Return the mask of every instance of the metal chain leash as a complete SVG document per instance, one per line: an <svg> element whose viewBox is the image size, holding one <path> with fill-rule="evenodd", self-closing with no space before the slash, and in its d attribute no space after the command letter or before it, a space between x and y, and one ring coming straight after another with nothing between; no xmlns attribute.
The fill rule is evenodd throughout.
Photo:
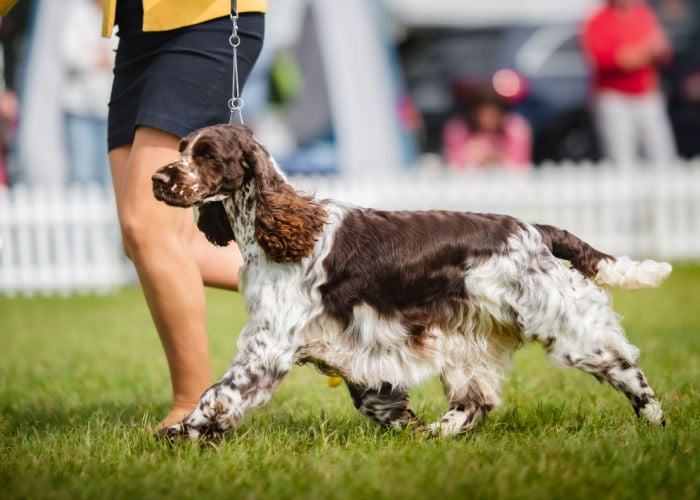
<svg viewBox="0 0 700 500"><path fill-rule="evenodd" d="M237 49L241 42L238 32L238 17L237 4L236 0L232 0L231 5L231 12L230 16L232 23L232 32L229 38L229 43L232 48L232 65L233 69L232 80L232 96L228 103L228 107L230 111L229 124L233 124L236 114L238 114L239 122L243 125L243 119L242 110L244 103L240 93L238 66Z"/></svg>

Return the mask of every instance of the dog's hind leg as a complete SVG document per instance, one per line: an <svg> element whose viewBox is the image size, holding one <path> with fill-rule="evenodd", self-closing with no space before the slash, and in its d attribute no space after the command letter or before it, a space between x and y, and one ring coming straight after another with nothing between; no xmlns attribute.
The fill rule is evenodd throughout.
<svg viewBox="0 0 700 500"><path fill-rule="evenodd" d="M446 396L450 404L450 409L438 420L427 427L429 434L447 436L472 429L485 419L494 408L500 404L501 383L519 341L516 337L506 332L493 331L483 336L469 335L449 352L450 364L442 370L441 379Z"/></svg>
<svg viewBox="0 0 700 500"><path fill-rule="evenodd" d="M636 361L639 351L626 338L617 316L612 309L608 295L582 276L573 275L570 296L555 287L539 287L540 294L550 293L559 295L548 299L548 314L541 310L533 312L538 317L536 329L545 335L533 334L529 337L541 343L552 361L559 365L574 367L591 374L600 381L606 381L629 399L636 413L643 416L652 423L665 424L664 415L659 402ZM531 316L525 324L534 324Z"/></svg>
<svg viewBox="0 0 700 500"><path fill-rule="evenodd" d="M355 407L361 413L383 426L402 429L408 426L418 427L422 425L408 405L408 393L404 390L395 388L385 382L380 389L372 389L350 382L346 382Z"/></svg>
<svg viewBox="0 0 700 500"><path fill-rule="evenodd" d="M481 391L478 383L473 383L468 386L467 392L461 399L451 401L450 408L442 417L439 421L432 423L427 427L429 434L437 436L448 436L469 430L475 427L486 418L496 405L496 403L489 400Z"/></svg>
<svg viewBox="0 0 700 500"><path fill-rule="evenodd" d="M571 358L571 365L591 374L601 381L606 381L612 386L623 393L630 401L636 414L644 416L651 423L665 425L665 417L658 399L649 385L643 372L636 363L614 351L601 349L595 356L582 357L577 359Z"/></svg>
<svg viewBox="0 0 700 500"><path fill-rule="evenodd" d="M231 367L221 379L203 394L196 409L181 422L164 429L160 434L169 439L184 437L194 441L198 439L217 440L228 430L237 427L248 410L266 403L271 398L272 394L292 368L295 361L295 349L263 329L247 334Z"/></svg>

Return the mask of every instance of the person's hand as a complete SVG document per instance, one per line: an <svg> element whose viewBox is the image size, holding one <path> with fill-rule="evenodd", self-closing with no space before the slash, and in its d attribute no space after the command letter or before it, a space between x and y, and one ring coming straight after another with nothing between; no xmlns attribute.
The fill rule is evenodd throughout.
<svg viewBox="0 0 700 500"><path fill-rule="evenodd" d="M646 42L647 44L648 50L653 61L661 63L668 63L673 53L672 44L662 29L657 29L649 36Z"/></svg>
<svg viewBox="0 0 700 500"><path fill-rule="evenodd" d="M648 44L636 44L621 47L615 55L617 63L622 70L627 71L634 71L648 65L653 60L652 53Z"/></svg>
<svg viewBox="0 0 700 500"><path fill-rule="evenodd" d="M104 49L100 47L97 52L96 57L97 55L97 67L104 69L111 69L114 65L114 51Z"/></svg>
<svg viewBox="0 0 700 500"><path fill-rule="evenodd" d="M0 145L5 145L11 141L14 135L15 129L18 119L19 109L17 97L15 93L11 90L7 89L0 92Z"/></svg>
<svg viewBox="0 0 700 500"><path fill-rule="evenodd" d="M624 46L617 52L616 57L618 63L621 68L626 71L633 71L644 67L650 64L655 64L659 63L664 64L670 61L672 54L672 46L668 38L662 29L658 28L651 33L645 40L638 44Z"/></svg>
<svg viewBox="0 0 700 500"><path fill-rule="evenodd" d="M16 123L18 116L18 102L16 94L12 91L8 89L0 91L0 119L10 123Z"/></svg>

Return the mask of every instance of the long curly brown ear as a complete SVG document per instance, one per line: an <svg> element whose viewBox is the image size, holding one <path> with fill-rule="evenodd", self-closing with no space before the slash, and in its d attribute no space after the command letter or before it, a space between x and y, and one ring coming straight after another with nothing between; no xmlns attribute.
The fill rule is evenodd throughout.
<svg viewBox="0 0 700 500"><path fill-rule="evenodd" d="M256 180L256 201L255 236L258 243L270 259L276 262L298 262L303 258L309 256L314 247L316 240L327 220L327 211L310 196L299 193L284 180L273 165L267 152L260 146L256 144L251 160Z"/></svg>
<svg viewBox="0 0 700 500"><path fill-rule="evenodd" d="M199 217L197 221L197 226L205 235L208 240L215 245L220 246L227 246L230 242L235 240L234 235L223 204L222 202L212 202L199 206Z"/></svg>

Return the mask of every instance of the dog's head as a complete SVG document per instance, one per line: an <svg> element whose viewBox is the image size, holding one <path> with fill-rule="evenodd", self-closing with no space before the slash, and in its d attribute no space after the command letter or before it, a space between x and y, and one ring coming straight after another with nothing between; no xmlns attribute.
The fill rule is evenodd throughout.
<svg viewBox="0 0 700 500"><path fill-rule="evenodd" d="M210 126L191 133L180 142L180 157L175 161L158 169L152 176L153 191L156 198L170 205L180 207L198 206L199 214L197 225L209 241L219 246L225 246L235 238L221 200L225 199L241 188L246 181L255 174L253 166L258 162L256 155L267 154L254 138L250 129L240 124Z"/></svg>
<svg viewBox="0 0 700 500"><path fill-rule="evenodd" d="M254 179L255 187L249 192L255 208L254 232L257 243L262 247L269 258L277 262L296 262L310 253L327 217L326 211L309 196L298 193L286 181L265 148L254 139L251 130L242 125L217 125L201 129L185 137L180 143L180 157L175 161L157 170L152 177L154 196L170 205L181 207L198 206L200 213L197 225L211 243L223 246L234 240L234 235L222 202Z"/></svg>
<svg viewBox="0 0 700 500"><path fill-rule="evenodd" d="M259 144L253 139L250 129L242 125L217 125L195 131L181 140L179 148L180 156L177 160L158 169L152 176L153 191L156 198L170 205L180 207L188 207L214 201L220 201L231 195L242 186L245 181L252 173L252 166L255 162L254 156L261 153Z"/></svg>

